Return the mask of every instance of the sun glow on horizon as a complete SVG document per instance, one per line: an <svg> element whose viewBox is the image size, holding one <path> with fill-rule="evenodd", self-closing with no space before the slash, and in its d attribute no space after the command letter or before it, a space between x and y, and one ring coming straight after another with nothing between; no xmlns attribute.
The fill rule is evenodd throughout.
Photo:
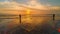
<svg viewBox="0 0 60 34"><path fill-rule="evenodd" d="M31 22L30 11L31 13L30 9L27 9L26 12L27 16L26 14L26 19L29 24Z"/></svg>
<svg viewBox="0 0 60 34"><path fill-rule="evenodd" d="M30 9L27 9L26 12L26 14L30 14Z"/></svg>

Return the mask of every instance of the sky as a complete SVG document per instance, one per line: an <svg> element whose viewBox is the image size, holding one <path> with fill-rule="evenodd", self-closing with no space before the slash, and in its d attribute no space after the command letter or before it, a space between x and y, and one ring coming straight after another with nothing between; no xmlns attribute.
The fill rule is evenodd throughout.
<svg viewBox="0 0 60 34"><path fill-rule="evenodd" d="M34 1L36 1L45 5L46 4L51 4L53 6L60 6L60 0L33 0ZM5 2L5 1L9 2L7 1L12 2L23 3L25 4L30 1L32 1L32 0L0 0L0 2Z"/></svg>
<svg viewBox="0 0 60 34"><path fill-rule="evenodd" d="M38 13L41 12L41 11L38 11L38 10L46 10L51 13L59 14L60 13L60 0L0 0L0 13L2 13L5 12L6 13L7 11L3 11L3 10L24 10L28 8L30 9L33 10L32 12L35 11L33 9L35 9L36 10L35 12L36 12ZM45 12L44 11L42 11L42 14L43 12L46 13L46 11ZM39 9L37 10L37 9ZM2 11L1 11L2 10ZM52 11L51 11L52 10ZM12 12L12 11L11 11ZM24 12L24 11L23 12ZM37 12L38 11L38 12ZM15 13L16 13L16 12Z"/></svg>

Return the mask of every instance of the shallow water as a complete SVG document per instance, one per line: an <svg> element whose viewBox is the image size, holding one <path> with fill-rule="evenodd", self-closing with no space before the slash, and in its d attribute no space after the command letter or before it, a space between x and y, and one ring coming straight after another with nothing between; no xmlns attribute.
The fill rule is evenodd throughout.
<svg viewBox="0 0 60 34"><path fill-rule="evenodd" d="M41 28L43 28L43 29L48 27L48 30L50 26L51 28L55 23L53 21L53 16L51 15L22 15L20 19L19 16L0 16L0 18L15 18L13 19L0 19L0 31L9 31L10 29L10 33L11 32L15 30L20 30L18 29L21 28L31 31L29 30L35 30L33 29L38 30ZM60 16L58 19L57 17L56 15L55 20L58 24L60 21L59 22L60 18ZM55 25L56 26L59 28L60 26L58 26L59 24L57 25ZM20 22L21 20L21 24ZM59 21L56 21L57 20ZM44 24L44 25L43 26L43 24ZM22 27L20 27L20 26L21 26ZM15 28L16 28L17 29L15 29ZM12 29L12 30L11 31L11 29ZM48 25L49 25L49 26L48 26Z"/></svg>

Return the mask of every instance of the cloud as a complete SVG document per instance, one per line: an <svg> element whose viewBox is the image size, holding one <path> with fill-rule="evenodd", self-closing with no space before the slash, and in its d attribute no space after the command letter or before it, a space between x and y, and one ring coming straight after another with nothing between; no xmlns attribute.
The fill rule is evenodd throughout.
<svg viewBox="0 0 60 34"><path fill-rule="evenodd" d="M60 10L60 7L56 6L50 8L53 10Z"/></svg>
<svg viewBox="0 0 60 34"><path fill-rule="evenodd" d="M58 6L55 6L55 7L53 6L52 8L51 5L49 4L46 6L41 4L42 4L37 2L36 0L31 0L27 2L27 4L18 3L14 1L11 2L10 1L0 2L0 13L1 13L1 10L17 10L17 11L15 11L15 14L18 10L22 10L22 11L20 11L20 13L24 13L25 11L24 10L26 10L26 9L31 9L31 12L33 12L33 13L45 13L46 15L47 13L52 13L50 10L53 10L54 9L54 10L60 10L60 8ZM12 13L12 11L9 12L8 13ZM46 10L46 11L43 11L43 10ZM5 13L7 13L7 11ZM37 10L37 9L39 9ZM40 10L40 11L39 10ZM48 11L47 10L48 10ZM34 12L35 11L35 12ZM38 12L37 12L38 11ZM47 12L46 11L47 11Z"/></svg>
<svg viewBox="0 0 60 34"><path fill-rule="evenodd" d="M14 9L18 10L22 10L24 8L19 5L22 5L15 2L11 2L7 1L9 2L0 2L0 9L12 9L16 10Z"/></svg>
<svg viewBox="0 0 60 34"><path fill-rule="evenodd" d="M28 4L24 6L26 6L30 8L33 8L43 10L47 10L47 7L39 3L35 0L32 0L26 3Z"/></svg>
<svg viewBox="0 0 60 34"><path fill-rule="evenodd" d="M47 3L46 5L42 5L41 3L37 2L37 0L31 0L26 3L28 4L21 4L24 6L30 8L42 10L54 10L52 9L56 10L60 10L60 7L56 6L52 6L52 5Z"/></svg>
<svg viewBox="0 0 60 34"><path fill-rule="evenodd" d="M19 10L24 10L25 8L21 6L22 5L15 2L8 2L10 1L6 2L7 1L3 2L0 2L0 15L1 13L4 14L19 14L18 11Z"/></svg>
<svg viewBox="0 0 60 34"><path fill-rule="evenodd" d="M11 1L0 2L0 8L5 8L6 10L6 8L10 9L14 9L21 10L27 8L31 8L36 9L43 10L56 9L60 9L59 7L53 7L55 6L51 7L50 8L51 4L47 4L47 6L43 5L42 4L37 2L37 0L31 0L27 2L27 4L18 3L14 1L10 2Z"/></svg>

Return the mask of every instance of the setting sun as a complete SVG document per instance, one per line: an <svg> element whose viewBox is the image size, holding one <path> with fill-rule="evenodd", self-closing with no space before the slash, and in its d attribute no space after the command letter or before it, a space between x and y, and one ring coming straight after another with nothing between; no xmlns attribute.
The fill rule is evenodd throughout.
<svg viewBox="0 0 60 34"><path fill-rule="evenodd" d="M26 19L28 23L31 21L30 13L30 9L27 9L26 12L27 15L26 16L27 18Z"/></svg>
<svg viewBox="0 0 60 34"><path fill-rule="evenodd" d="M26 14L30 14L30 9L27 9L26 12Z"/></svg>

